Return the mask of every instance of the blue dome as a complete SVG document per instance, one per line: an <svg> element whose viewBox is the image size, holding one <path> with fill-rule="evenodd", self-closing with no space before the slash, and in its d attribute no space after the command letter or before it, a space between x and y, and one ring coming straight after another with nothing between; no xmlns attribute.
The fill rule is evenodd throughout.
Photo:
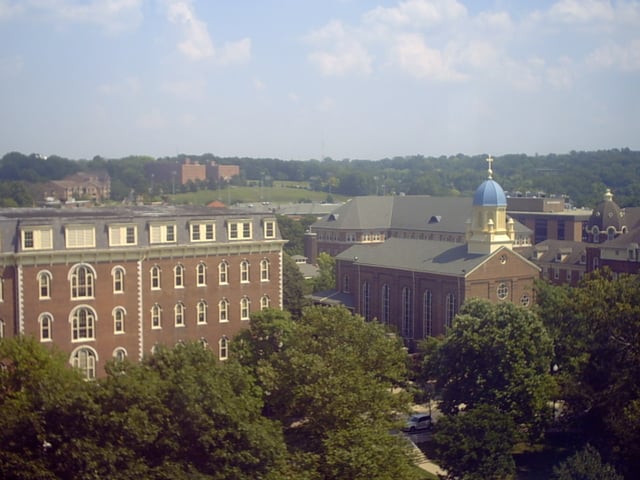
<svg viewBox="0 0 640 480"><path fill-rule="evenodd" d="M473 198L473 206L506 206L507 202L505 194L501 186L495 181L491 179L487 179L481 184L476 191Z"/></svg>

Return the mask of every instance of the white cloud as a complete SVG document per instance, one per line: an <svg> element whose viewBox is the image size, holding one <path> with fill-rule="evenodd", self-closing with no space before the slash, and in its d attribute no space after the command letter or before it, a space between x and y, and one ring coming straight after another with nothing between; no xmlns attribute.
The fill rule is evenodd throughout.
<svg viewBox="0 0 640 480"><path fill-rule="evenodd" d="M372 70L372 58L367 50L360 41L357 32L349 31L341 22L333 21L324 27L311 33L307 36L307 40L317 46L315 51L308 55L309 60L314 65L326 76L339 76L354 72L368 75Z"/></svg>
<svg viewBox="0 0 640 480"><path fill-rule="evenodd" d="M225 43L216 53L215 58L216 62L222 65L245 63L251 58L251 48L252 46L250 38L245 38L238 41Z"/></svg>
<svg viewBox="0 0 640 480"><path fill-rule="evenodd" d="M614 17L614 9L609 0L561 0L550 8L549 15L552 19L563 22L572 23L584 23L596 21L611 21Z"/></svg>
<svg viewBox="0 0 640 480"><path fill-rule="evenodd" d="M607 69L613 67L623 71L636 71L640 70L640 39L635 39L628 45L622 46L616 43L611 42L603 46L596 49L587 56L587 65L593 68L600 69Z"/></svg>
<svg viewBox="0 0 640 480"><path fill-rule="evenodd" d="M193 7L189 1L173 1L169 3L167 15L170 22L181 25L183 33L184 39L179 43L178 47L182 53L192 60L199 60L204 58L213 56L214 52L214 47L208 32L207 25L196 16Z"/></svg>
<svg viewBox="0 0 640 480"><path fill-rule="evenodd" d="M163 113L157 108L153 108L153 109L140 115L137 119L136 124L139 128L147 130L159 130L165 128L167 125L167 119L164 113Z"/></svg>
<svg viewBox="0 0 640 480"><path fill-rule="evenodd" d="M427 46L422 36L418 34L402 34L396 38L393 50L395 61L400 68L419 78L424 78L436 80L447 81L453 80L457 81L466 79L464 74L456 71L451 67L449 59L440 50Z"/></svg>
<svg viewBox="0 0 640 480"><path fill-rule="evenodd" d="M448 21L465 17L467 13L466 7L455 0L406 0L401 2L395 7L388 8L382 7L377 7L364 15L365 22L377 23L381 23L396 27L415 26L428 26L442 23Z"/></svg>

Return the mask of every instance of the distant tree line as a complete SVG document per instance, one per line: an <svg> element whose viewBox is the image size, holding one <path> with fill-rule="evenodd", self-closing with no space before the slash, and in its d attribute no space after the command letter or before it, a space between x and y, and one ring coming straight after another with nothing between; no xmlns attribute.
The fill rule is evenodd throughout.
<svg viewBox="0 0 640 480"><path fill-rule="evenodd" d="M310 182L311 189L350 196L399 194L444 195L470 195L486 176L486 155L462 155L427 157L422 155L402 156L377 160L335 160L330 158L305 160L283 160L271 158L220 157L209 153L198 155L181 155L156 159L146 156L130 156L118 159L108 159L98 156L88 160L73 160L53 155L46 158L36 154L27 155L10 151L0 161L0 182L17 182L32 183L58 179L81 170L105 169L112 178L112 199L118 201L133 193L141 195L159 191L172 192L171 185L154 184L154 180L144 175L144 165L149 162L159 161L164 162L180 161L187 157L194 162L240 165L241 176L232 181L237 184L258 182L267 187L279 181ZM601 198L605 188L611 188L619 205L623 206L640 205L640 152L624 148L596 151L540 155L511 154L495 157L494 176L509 193L560 195L567 195L575 206L593 207ZM219 188L215 183L201 182L187 186L178 186L182 189Z"/></svg>

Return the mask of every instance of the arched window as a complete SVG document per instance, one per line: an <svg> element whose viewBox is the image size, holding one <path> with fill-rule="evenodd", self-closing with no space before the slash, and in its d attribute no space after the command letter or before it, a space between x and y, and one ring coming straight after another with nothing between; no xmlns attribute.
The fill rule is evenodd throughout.
<svg viewBox="0 0 640 480"><path fill-rule="evenodd" d="M229 302L225 299L224 298L219 301L218 305L219 315L219 322L224 323L229 321Z"/></svg>
<svg viewBox="0 0 640 480"><path fill-rule="evenodd" d="M48 313L44 313L39 316L40 332L41 341L45 342L53 339L52 331L53 323L53 317Z"/></svg>
<svg viewBox="0 0 640 480"><path fill-rule="evenodd" d="M451 328L453 323L454 318L456 313L456 298L453 293L449 293L446 297L445 302L445 328Z"/></svg>
<svg viewBox="0 0 640 480"><path fill-rule="evenodd" d="M616 234L615 228L611 227L610 226L607 230L607 240L613 240L615 237L615 232Z"/></svg>
<svg viewBox="0 0 640 480"><path fill-rule="evenodd" d="M203 300L202 300L197 303L196 309L197 311L197 323L200 324L206 324L207 322L207 303Z"/></svg>
<svg viewBox="0 0 640 480"><path fill-rule="evenodd" d="M150 272L150 281L151 289L154 290L159 290L161 287L161 270L159 266L155 265L151 267Z"/></svg>
<svg viewBox="0 0 640 480"><path fill-rule="evenodd" d="M381 299L381 307L382 305L381 317L382 323L386 324L390 324L390 287L387 283L382 286Z"/></svg>
<svg viewBox="0 0 640 480"><path fill-rule="evenodd" d="M38 277L39 299L47 299L51 298L51 292L52 276L50 272L46 271L42 271L38 273Z"/></svg>
<svg viewBox="0 0 640 480"><path fill-rule="evenodd" d="M505 300L508 296L509 292L509 288L508 286L505 282L501 282L497 287L497 296L499 300ZM560 270L556 269L554 270L557 272Z"/></svg>
<svg viewBox="0 0 640 480"><path fill-rule="evenodd" d="M412 290L408 287L403 287L402 292L402 336L406 338L413 338L413 309Z"/></svg>
<svg viewBox="0 0 640 480"><path fill-rule="evenodd" d="M229 342L228 337L224 336L220 338L219 343L219 358L220 360L224 360L228 359L229 349Z"/></svg>
<svg viewBox="0 0 640 480"><path fill-rule="evenodd" d="M71 354L70 362L73 367L79 370L86 379L90 380L96 378L96 372L97 354L91 347L80 347Z"/></svg>
<svg viewBox="0 0 640 480"><path fill-rule="evenodd" d="M151 308L150 315L151 313L151 328L154 329L158 329L162 328L161 325L161 318L162 310L159 304L155 303Z"/></svg>
<svg viewBox="0 0 640 480"><path fill-rule="evenodd" d="M227 284L229 283L228 272L228 264L227 262L223 260L218 266L219 284Z"/></svg>
<svg viewBox="0 0 640 480"><path fill-rule="evenodd" d="M249 263L247 260L243 260L240 264L240 279L241 283L248 283L249 281Z"/></svg>
<svg viewBox="0 0 640 480"><path fill-rule="evenodd" d="M176 327L180 327L185 326L185 307L183 303L179 302L175 304L174 309L174 323Z"/></svg>
<svg viewBox="0 0 640 480"><path fill-rule="evenodd" d="M70 271L71 294L71 298L75 299L86 298L94 298L95 271L88 265L81 264L73 267Z"/></svg>
<svg viewBox="0 0 640 480"><path fill-rule="evenodd" d="M362 292L361 293L361 314L367 321L371 319L370 304L371 304L370 300L370 285L368 281L364 281L361 288Z"/></svg>
<svg viewBox="0 0 640 480"><path fill-rule="evenodd" d="M250 318L250 301L245 295L240 301L240 319L243 320L249 320Z"/></svg>
<svg viewBox="0 0 640 480"><path fill-rule="evenodd" d="M76 341L95 340L95 329L96 315L92 308L87 306L77 306L71 313L71 317L70 319L72 331L72 340Z"/></svg>
<svg viewBox="0 0 640 480"><path fill-rule="evenodd" d="M268 259L263 259L260 263L260 277L261 281L269 281L270 279L270 263Z"/></svg>
<svg viewBox="0 0 640 480"><path fill-rule="evenodd" d="M260 309L263 310L264 310L270 307L270 299L268 295L263 295L260 300Z"/></svg>
<svg viewBox="0 0 640 480"><path fill-rule="evenodd" d="M125 332L125 319L126 313L123 307L116 307L112 313L114 325L114 334L120 334Z"/></svg>
<svg viewBox="0 0 640 480"><path fill-rule="evenodd" d="M196 270L197 286L206 286L207 282L207 278L206 274L207 270L205 262L201 262L197 265Z"/></svg>
<svg viewBox="0 0 640 480"><path fill-rule="evenodd" d="M113 352L113 357L116 361L121 362L125 360L127 356L127 353L125 349L121 347L117 347Z"/></svg>
<svg viewBox="0 0 640 480"><path fill-rule="evenodd" d="M184 266L180 264L177 264L174 268L174 287L177 288L182 288L185 286L184 279Z"/></svg>
<svg viewBox="0 0 640 480"><path fill-rule="evenodd" d="M125 272L124 268L120 267L116 267L112 269L113 285L113 293L124 293L125 289Z"/></svg>
<svg viewBox="0 0 640 480"><path fill-rule="evenodd" d="M432 294L431 290L425 290L423 297L423 329L425 338L433 335L433 307Z"/></svg>

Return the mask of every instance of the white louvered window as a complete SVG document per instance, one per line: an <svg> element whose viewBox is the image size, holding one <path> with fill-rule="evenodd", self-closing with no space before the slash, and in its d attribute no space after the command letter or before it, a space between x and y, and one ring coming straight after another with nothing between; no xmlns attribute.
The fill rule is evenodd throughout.
<svg viewBox="0 0 640 480"><path fill-rule="evenodd" d="M93 248L96 246L95 239L95 227L92 225L70 225L65 227L65 239L67 248Z"/></svg>
<svg viewBox="0 0 640 480"><path fill-rule="evenodd" d="M153 224L149 226L150 230L150 244L169 243L176 243L176 224Z"/></svg>
<svg viewBox="0 0 640 480"><path fill-rule="evenodd" d="M52 230L50 227L26 227L21 230L22 244L22 249L27 250L38 250L53 249Z"/></svg>
<svg viewBox="0 0 640 480"><path fill-rule="evenodd" d="M109 242L110 246L118 246L137 245L137 229L135 225L110 225L109 228Z"/></svg>

